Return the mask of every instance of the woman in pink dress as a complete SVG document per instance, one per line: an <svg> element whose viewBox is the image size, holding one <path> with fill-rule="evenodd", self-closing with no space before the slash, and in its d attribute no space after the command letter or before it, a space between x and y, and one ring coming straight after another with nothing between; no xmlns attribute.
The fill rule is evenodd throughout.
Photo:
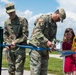
<svg viewBox="0 0 76 75"><path fill-rule="evenodd" d="M72 55L67 55L69 56L65 56L64 61L64 71L65 75L76 75L76 62L75 64L74 56ZM72 45L74 36L75 36L74 32L72 28L67 28L64 33L63 41L62 46L62 50L68 50L68 51L72 49Z"/></svg>

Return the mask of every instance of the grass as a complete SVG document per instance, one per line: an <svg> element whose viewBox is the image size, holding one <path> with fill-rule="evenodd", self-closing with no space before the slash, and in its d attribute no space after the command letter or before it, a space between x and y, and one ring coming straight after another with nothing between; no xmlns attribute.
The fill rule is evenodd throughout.
<svg viewBox="0 0 76 75"><path fill-rule="evenodd" d="M53 58L49 58L48 67L48 73L51 73L57 75L63 75L63 70L62 72L63 67L62 69L63 66L62 65L63 63L61 59ZM25 66L24 64L24 69L29 70L30 70L30 65L29 56L27 56L26 59ZM3 54L2 63L2 67L8 67L8 65L6 64L8 64L7 60Z"/></svg>
<svg viewBox="0 0 76 75"><path fill-rule="evenodd" d="M59 54L59 52L55 51L53 51L48 53L52 54Z"/></svg>
<svg viewBox="0 0 76 75"><path fill-rule="evenodd" d="M63 61L60 59L54 58L50 58L48 64L49 64L48 67L48 72L54 74L59 75L63 75L63 69L62 71L63 67L62 64L63 66Z"/></svg>
<svg viewBox="0 0 76 75"><path fill-rule="evenodd" d="M4 68L8 67L8 64L7 66L8 62L6 58L5 57L3 53L2 58L2 67L6 67Z"/></svg>

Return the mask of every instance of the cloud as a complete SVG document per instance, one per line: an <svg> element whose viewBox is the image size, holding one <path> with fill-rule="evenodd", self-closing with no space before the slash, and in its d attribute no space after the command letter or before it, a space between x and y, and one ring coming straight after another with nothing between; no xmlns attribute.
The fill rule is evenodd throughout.
<svg viewBox="0 0 76 75"><path fill-rule="evenodd" d="M29 25L29 37L32 32L34 25L34 21L37 20L35 19L41 15L42 14L34 15L33 17L33 12L29 10L26 10L22 12L23 11L17 10L16 9L16 14L19 16L25 17L28 21ZM5 20L9 17L6 13L6 12L5 8L1 7L0 6L0 11L4 13L0 13L0 25L3 29L4 28L4 24Z"/></svg>
<svg viewBox="0 0 76 75"><path fill-rule="evenodd" d="M76 3L75 0L71 1L73 0L56 0L59 5L57 8L64 8L66 12L67 17L62 24L61 22L57 23L58 25L57 34L57 38L61 40L62 40L65 29L69 27L73 28L76 33L76 9L75 11L76 7ZM35 12L28 10L23 11L17 10L16 11L17 15L25 17L28 19L29 27L29 33L30 31L29 37L31 34L34 26L34 22L36 19L38 17L42 14L44 13L39 13L40 14L34 15L32 14ZM4 8L0 6L0 11L3 13L0 13L0 26L4 27L4 22L5 20L8 16L6 13ZM1 0L1 2L7 3L11 1L9 0ZM52 12L47 12L49 13L45 13L46 14L50 13Z"/></svg>
<svg viewBox="0 0 76 75"><path fill-rule="evenodd" d="M76 21L75 21L71 18L67 17L69 18L65 19L63 23L56 23L58 24L57 35L57 39L62 40L63 38L64 32L66 28L73 28L74 32L76 32Z"/></svg>
<svg viewBox="0 0 76 75"><path fill-rule="evenodd" d="M73 0L57 0L57 1L59 5L58 9L59 8L64 8L66 11L67 17L72 18L74 20L76 20L75 16L76 18L76 9L75 11L76 7L76 3L75 0L71 1Z"/></svg>
<svg viewBox="0 0 76 75"><path fill-rule="evenodd" d="M1 0L1 2L7 3L11 2L8 0Z"/></svg>
<svg viewBox="0 0 76 75"><path fill-rule="evenodd" d="M33 17L33 12L29 10L27 10L23 12L22 12L18 10L17 12L19 16L25 17L28 21L29 25L28 29L29 27L29 38L33 30L34 25L34 21L41 15L41 13L37 15L34 15Z"/></svg>
<svg viewBox="0 0 76 75"><path fill-rule="evenodd" d="M59 7L63 7L68 11L76 12L75 8L76 6L76 0L57 0L57 1L59 5Z"/></svg>
<svg viewBox="0 0 76 75"><path fill-rule="evenodd" d="M59 4L58 8L64 8L66 12L66 18L64 22L62 23L64 24L58 23L58 25L57 38L60 39L64 38L63 37L64 32L66 28L70 27L73 28L74 32L76 32L76 9L75 11L76 7L76 3L75 0L71 1L73 0L56 0L58 3Z"/></svg>
<svg viewBox="0 0 76 75"><path fill-rule="evenodd" d="M4 8L2 7L0 7L0 12L3 12L1 13L0 14L0 26L3 27L4 27L4 22L8 15L6 13Z"/></svg>
<svg viewBox="0 0 76 75"><path fill-rule="evenodd" d="M33 12L29 10L26 10L22 12L19 10L17 10L17 14L23 17L26 17L28 19L32 17Z"/></svg>
<svg viewBox="0 0 76 75"><path fill-rule="evenodd" d="M38 14L38 15L33 16L29 18L28 23L29 21L29 38L33 30L35 20L42 14Z"/></svg>

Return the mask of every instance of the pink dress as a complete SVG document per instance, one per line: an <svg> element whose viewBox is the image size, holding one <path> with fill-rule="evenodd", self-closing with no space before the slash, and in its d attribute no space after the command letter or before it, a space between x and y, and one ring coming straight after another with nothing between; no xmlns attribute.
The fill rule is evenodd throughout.
<svg viewBox="0 0 76 75"><path fill-rule="evenodd" d="M67 72L71 72L76 71L76 65L75 60L73 56L74 55L68 55L70 56L66 56L64 62L64 72L66 73ZM72 42L63 42L62 45L62 49L65 50L71 50L72 44Z"/></svg>

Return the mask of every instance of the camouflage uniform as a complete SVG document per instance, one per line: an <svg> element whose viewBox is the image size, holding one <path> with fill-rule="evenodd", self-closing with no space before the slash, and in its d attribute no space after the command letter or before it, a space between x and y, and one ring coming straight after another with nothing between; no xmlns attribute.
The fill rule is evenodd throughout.
<svg viewBox="0 0 76 75"><path fill-rule="evenodd" d="M26 18L19 17L16 15L15 19L11 20L9 17L5 22L4 31L4 42L7 44L9 44L13 41L17 42L16 43L16 44L25 45L27 44L28 30L28 22ZM9 75L23 75L23 72L25 60L26 54L25 53L25 49L24 48L16 47L14 48L10 49L12 50L7 50L8 52L7 51L8 55L7 53L8 65L8 69Z"/></svg>
<svg viewBox="0 0 76 75"><path fill-rule="evenodd" d="M40 16L35 22L35 26L34 27L33 32L30 38L29 44L37 47L41 47L46 48L51 47L49 46L48 45L47 43L50 42L51 43L53 40L54 39L56 39L57 26L56 22L61 22L59 21L64 22L62 21L66 18L66 14L64 9L62 8L57 10L56 11L54 14L44 15ZM48 56L49 58L48 54L49 55L47 50L41 51L34 50L30 50L29 55L30 53L30 63L31 75L47 75L48 61ZM50 45L52 45L50 44L49 44Z"/></svg>
<svg viewBox="0 0 76 75"><path fill-rule="evenodd" d="M38 18L35 22L35 24L33 32L30 38L30 42L29 43L37 47L42 47L47 48L46 42L49 41L47 40L53 41L54 38L56 38L57 26L57 24L53 21L52 21L51 17L51 13L50 15L43 15ZM31 75L47 75L48 60L48 51L47 50L41 51L31 50L30 53L30 63Z"/></svg>

